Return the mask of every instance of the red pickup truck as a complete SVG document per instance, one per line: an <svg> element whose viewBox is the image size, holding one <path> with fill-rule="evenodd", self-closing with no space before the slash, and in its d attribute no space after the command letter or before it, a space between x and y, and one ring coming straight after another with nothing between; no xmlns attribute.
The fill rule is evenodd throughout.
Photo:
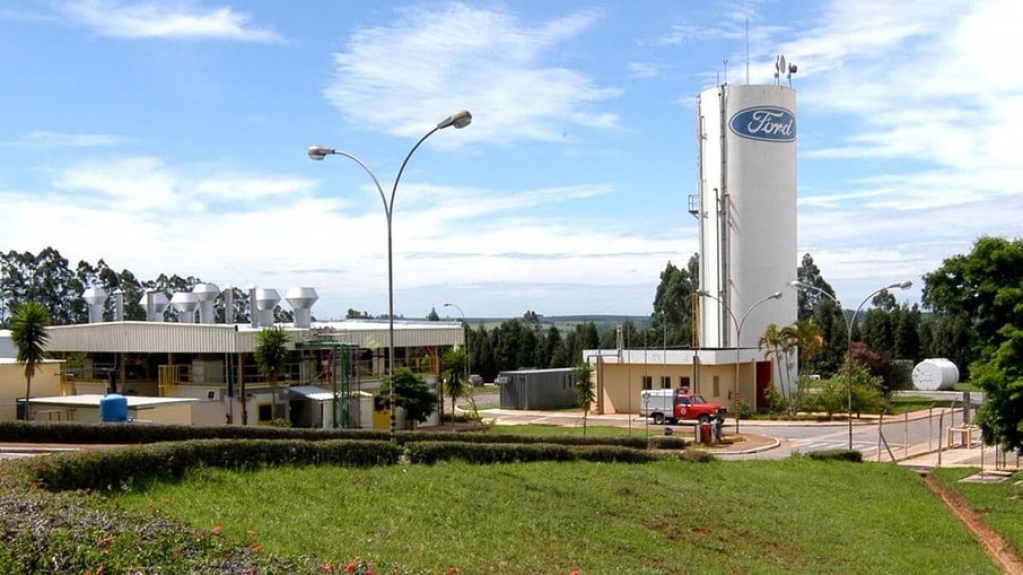
<svg viewBox="0 0 1023 575"><path fill-rule="evenodd" d="M701 395L681 392L678 390L665 389L661 390L645 390L641 393L640 404L640 412L642 416L652 417L655 424L659 425L665 422L674 423L684 420L696 420L702 423L707 423L716 418L723 419L727 413L727 408L717 403L707 402Z"/></svg>

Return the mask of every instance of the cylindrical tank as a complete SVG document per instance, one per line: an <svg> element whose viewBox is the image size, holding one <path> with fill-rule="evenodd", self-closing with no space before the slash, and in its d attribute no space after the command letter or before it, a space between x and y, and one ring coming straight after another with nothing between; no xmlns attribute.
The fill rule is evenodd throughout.
<svg viewBox="0 0 1023 575"><path fill-rule="evenodd" d="M100 422L124 422L128 421L128 409L127 398L120 394L112 393L103 396L100 401Z"/></svg>
<svg viewBox="0 0 1023 575"><path fill-rule="evenodd" d="M757 303L774 292L790 293L789 282L795 277L798 264L796 206L797 147L796 94L792 88L778 85L723 85L700 92L698 104L698 174L700 193L700 287L714 298L704 298L701 319L701 344L706 346L755 348L767 324L788 325L797 320L797 298L793 295ZM735 333L744 318L746 323L740 334Z"/></svg>
<svg viewBox="0 0 1023 575"><path fill-rule="evenodd" d="M951 390L959 380L959 372L957 366L950 360L943 358L930 358L922 361L915 366L912 372L912 381L917 390L926 391Z"/></svg>

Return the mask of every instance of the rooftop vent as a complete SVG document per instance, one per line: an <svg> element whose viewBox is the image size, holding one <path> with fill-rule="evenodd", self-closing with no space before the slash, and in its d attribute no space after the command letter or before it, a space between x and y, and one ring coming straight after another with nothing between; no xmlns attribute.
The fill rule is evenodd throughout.
<svg viewBox="0 0 1023 575"><path fill-rule="evenodd" d="M199 296L191 292L177 292L171 298L170 303L177 313L177 318L179 323L194 323L195 312L200 306Z"/></svg>
<svg viewBox="0 0 1023 575"><path fill-rule="evenodd" d="M210 324L214 323L215 316L214 309L214 301L220 292L219 288L216 285L208 283L200 283L192 288L192 293L198 297L199 305L199 323L206 324Z"/></svg>
<svg viewBox="0 0 1023 575"><path fill-rule="evenodd" d="M169 303L167 296L164 292L153 289L148 289L139 302L139 305L143 306L146 310L147 316L147 321L160 322L164 320L164 313Z"/></svg>
<svg viewBox="0 0 1023 575"><path fill-rule="evenodd" d="M281 300L280 296L276 290L271 288L257 288L254 290L255 298L255 307L254 314L258 315L258 327L272 326L274 322L274 309Z"/></svg>
<svg viewBox="0 0 1023 575"><path fill-rule="evenodd" d="M294 325L298 328L311 328L311 307L318 299L318 295L315 289L310 287L291 287L286 293L285 298L292 307L294 311Z"/></svg>
<svg viewBox="0 0 1023 575"><path fill-rule="evenodd" d="M101 323L103 319L104 304L107 298L107 294L103 288L98 286L93 286L88 288L83 292L82 296L88 307L88 319L89 323Z"/></svg>

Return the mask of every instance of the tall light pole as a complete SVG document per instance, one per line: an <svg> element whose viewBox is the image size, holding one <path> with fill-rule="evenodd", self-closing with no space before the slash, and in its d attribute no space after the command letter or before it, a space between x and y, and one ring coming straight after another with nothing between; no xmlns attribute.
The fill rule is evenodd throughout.
<svg viewBox="0 0 1023 575"><path fill-rule="evenodd" d="M736 433L739 433L739 415L738 410L740 361L741 332L745 322L750 313L758 306L768 301L779 299L784 295L780 292L776 292L760 299L747 308L739 320L731 309L715 296L704 290L699 290L698 295L711 298L719 303L725 310L733 322L736 332L735 350L736 354L735 362L734 399L737 401L734 405L735 409Z"/></svg>
<svg viewBox="0 0 1023 575"><path fill-rule="evenodd" d="M468 110L460 110L445 118L418 140L405 157L396 175L389 198L385 194L379 180L366 164L357 157L345 151L319 146L309 146L307 154L313 160L323 160L329 155L339 155L350 159L359 165L370 176L380 195L385 210L387 229L388 293L388 312L389 356L387 372L389 379L390 439L394 440L396 431L395 404L395 383L393 378L395 361L393 286L393 256L392 223L393 209L396 191L403 172L412 155L425 140L437 131L453 126L458 130L471 124L472 116Z"/></svg>
<svg viewBox="0 0 1023 575"><path fill-rule="evenodd" d="M465 381L468 386L469 382L469 379L471 371L471 362L470 347L471 329L468 324L463 310L458 305L451 303L444 303L443 307L453 307L459 311L464 325L463 330L466 330L465 343L465 351L466 359L464 368L465 370Z"/></svg>
<svg viewBox="0 0 1023 575"><path fill-rule="evenodd" d="M814 291L834 301L842 312L842 316L845 321L847 330L847 356L846 360L847 378L848 439L848 449L853 449L853 432L852 413L853 409L852 392L852 334L853 320L846 316L841 303L834 295L816 286L794 280L790 282L790 286L794 288ZM905 290L913 286L911 281L906 280L901 282L893 283L880 288L871 293L861 302L852 315L855 319L864 305L876 295L886 290L897 288Z"/></svg>

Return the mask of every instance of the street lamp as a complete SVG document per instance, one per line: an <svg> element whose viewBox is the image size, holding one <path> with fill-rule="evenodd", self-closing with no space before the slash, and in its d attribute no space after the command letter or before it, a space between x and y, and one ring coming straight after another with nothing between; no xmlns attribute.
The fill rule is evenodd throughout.
<svg viewBox="0 0 1023 575"><path fill-rule="evenodd" d="M466 360L464 368L465 370L465 381L468 386L469 380L471 370L470 339L471 335L471 329L468 329L465 338L465 350ZM459 311L464 325L463 330L469 327L464 312L458 305L451 303L444 303L443 307L453 307Z"/></svg>
<svg viewBox="0 0 1023 575"><path fill-rule="evenodd" d="M852 394L852 373L851 369L852 359L852 333L853 321L845 314L840 301L832 294L816 286L804 283L798 280L792 280L789 285L797 290L801 289L812 290L834 301L843 312L842 316L845 321L847 330L847 356L846 360L847 372L847 398L848 420L848 449L853 450L853 432L852 413L853 409ZM905 290L913 286L910 280L889 284L874 291L863 300L852 314L852 318L856 318L864 305L876 295L886 290L897 288Z"/></svg>
<svg viewBox="0 0 1023 575"><path fill-rule="evenodd" d="M758 306L770 300L780 299L782 296L782 292L776 292L765 297L753 303L743 314L740 319L736 319L736 317L729 307L723 303L720 299L704 290L696 292L702 296L708 297L718 302L724 309L732 320L736 331L735 351L736 350L734 391L735 405L736 433L739 433L739 415L738 411L739 385L740 359L740 352L741 332L745 322L750 313Z"/></svg>
<svg viewBox="0 0 1023 575"><path fill-rule="evenodd" d="M329 155L339 155L350 159L359 165L370 176L380 195L385 211L387 227L388 291L388 313L389 353L388 374L389 380L390 438L394 440L396 423L395 414L395 387L394 376L395 352L394 329L392 216L396 191L403 172L412 155L425 140L437 131L453 126L458 130L471 124L472 116L468 110L460 110L445 118L418 140L405 157L396 175L389 198L385 194L380 182L367 165L357 157L345 151L319 146L310 146L307 153L311 160L323 160Z"/></svg>

